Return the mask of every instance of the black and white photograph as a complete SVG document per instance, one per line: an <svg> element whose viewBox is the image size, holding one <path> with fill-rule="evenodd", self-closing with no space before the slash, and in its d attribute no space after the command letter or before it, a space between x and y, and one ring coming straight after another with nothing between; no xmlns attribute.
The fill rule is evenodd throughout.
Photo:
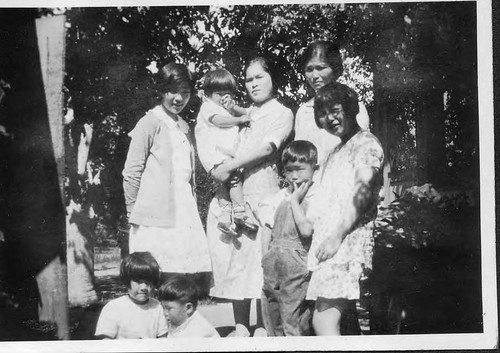
<svg viewBox="0 0 500 353"><path fill-rule="evenodd" d="M206 2L30 0L24 4L0 3L0 352L277 351L465 350L498 348L497 270L496 263L492 1L382 1Z"/></svg>

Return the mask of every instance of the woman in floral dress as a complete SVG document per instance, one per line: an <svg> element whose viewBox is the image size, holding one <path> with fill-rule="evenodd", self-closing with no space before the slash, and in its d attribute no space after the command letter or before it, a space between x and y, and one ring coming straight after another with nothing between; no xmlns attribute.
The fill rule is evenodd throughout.
<svg viewBox="0 0 500 353"><path fill-rule="evenodd" d="M320 191L312 206L315 210L314 235L309 253L308 266L312 273L307 298L316 301L313 317L313 326L317 335L340 335L340 321L343 313L347 312L353 301L359 299L360 294L359 281L364 269L370 268L373 248L373 225L381 182L380 171L383 161L383 150L377 138L368 131L362 131L356 122L359 106L356 93L346 86L338 83L329 83L318 90L314 101L314 116L317 124L326 131L340 138L340 144L327 156L319 177Z"/></svg>

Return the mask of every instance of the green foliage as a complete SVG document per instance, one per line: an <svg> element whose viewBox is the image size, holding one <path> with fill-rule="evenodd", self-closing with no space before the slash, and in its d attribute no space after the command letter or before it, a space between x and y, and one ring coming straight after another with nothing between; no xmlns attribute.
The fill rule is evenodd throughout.
<svg viewBox="0 0 500 353"><path fill-rule="evenodd" d="M463 241L466 222L470 221L471 201L465 191L447 196L443 196L439 193L429 183L419 187L414 186L406 190L403 194L386 207L380 206L376 224L376 238L378 243L387 247L418 248L432 246L447 246L459 244Z"/></svg>
<svg viewBox="0 0 500 353"><path fill-rule="evenodd" d="M259 5L133 7L111 8L71 8L66 11L68 22L66 78L69 106L74 109L76 124L92 123L95 131L89 160L100 174L103 191L94 203L110 206L96 207L98 215L110 224L116 223L123 211L121 172L129 144L127 134L143 114L157 103L153 70L172 60L185 64L192 70L197 83L207 70L216 66L225 67L236 76L240 89L237 98L242 105L248 104L244 90L244 64L252 56L263 53L275 59L280 69L279 99L293 110L313 94L305 83L299 58L308 44L315 40L325 39L338 42L343 51L345 72L340 80L355 89L369 110L375 132L379 126L382 113L387 116L386 134L391 137L386 152L393 165L393 178L414 178L417 167L417 118L422 100L420 93L432 88L443 94L447 92L448 101L443 122L446 126L446 142L435 148L446 148L450 180L464 179L474 181L474 168L477 158L477 98L475 94L475 24L473 3L404 3ZM197 194L203 220L215 186L197 162ZM200 101L195 95L183 114L193 128ZM389 107L383 111L379 108L384 102Z"/></svg>

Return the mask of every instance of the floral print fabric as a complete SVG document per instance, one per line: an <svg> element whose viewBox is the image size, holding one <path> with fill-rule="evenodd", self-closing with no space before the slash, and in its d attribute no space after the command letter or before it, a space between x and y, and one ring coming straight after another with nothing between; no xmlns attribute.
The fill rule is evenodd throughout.
<svg viewBox="0 0 500 353"><path fill-rule="evenodd" d="M367 167L381 170L383 161L383 152L379 140L371 132L360 131L344 144L339 145L330 153L320 173L320 188L315 201L310 204L315 209L311 213L315 215L314 233L308 260L308 266L312 273L307 299L330 298L359 299L359 280L364 269L371 268L371 263L373 251L373 221L376 215L376 205L381 184L380 179L373 182L370 190L363 190L369 195L359 195L356 191L357 173ZM369 207L360 215L354 228L344 239L337 253L331 258L319 263L315 255L317 249L326 238L336 231L345 218L343 213L347 206L357 202L358 197L369 197Z"/></svg>

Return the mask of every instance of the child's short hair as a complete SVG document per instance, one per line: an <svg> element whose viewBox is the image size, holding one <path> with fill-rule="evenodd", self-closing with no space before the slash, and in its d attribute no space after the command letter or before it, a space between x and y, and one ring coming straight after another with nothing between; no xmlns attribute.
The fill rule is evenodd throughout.
<svg viewBox="0 0 500 353"><path fill-rule="evenodd" d="M316 93L314 101L314 116L317 126L321 128L319 121L319 119L326 109L328 111L332 109L334 105L339 104L341 105L344 111L346 118L355 121L356 117L359 112L359 105L357 93L346 85L336 82L332 82L320 88ZM353 126L358 127L357 122Z"/></svg>
<svg viewBox="0 0 500 353"><path fill-rule="evenodd" d="M296 162L305 163L313 165L317 165L318 154L317 149L314 144L308 141L302 140L296 140L289 143L284 149L282 153L281 162L282 166L289 162Z"/></svg>
<svg viewBox="0 0 500 353"><path fill-rule="evenodd" d="M236 80L232 74L228 70L221 68L216 68L216 69L209 71L204 75L202 88L205 95L209 96L216 92L228 92L232 93L236 92L237 88Z"/></svg>
<svg viewBox="0 0 500 353"><path fill-rule="evenodd" d="M183 304L192 303L194 308L196 308L198 303L199 293L198 289L195 283L190 279L182 275L176 275L160 286L158 294L158 300L163 301L177 301Z"/></svg>
<svg viewBox="0 0 500 353"><path fill-rule="evenodd" d="M162 67L157 74L157 87L160 93L172 92L176 92L182 84L188 84L192 94L193 89L194 91L194 86L191 74L186 66L178 63L171 62Z"/></svg>
<svg viewBox="0 0 500 353"><path fill-rule="evenodd" d="M130 287L131 280L137 281L142 280L146 280L152 283L155 287L158 285L160 277L160 268L158 263L154 257L148 252L135 252L128 255L122 260L120 270L120 278L127 287Z"/></svg>

